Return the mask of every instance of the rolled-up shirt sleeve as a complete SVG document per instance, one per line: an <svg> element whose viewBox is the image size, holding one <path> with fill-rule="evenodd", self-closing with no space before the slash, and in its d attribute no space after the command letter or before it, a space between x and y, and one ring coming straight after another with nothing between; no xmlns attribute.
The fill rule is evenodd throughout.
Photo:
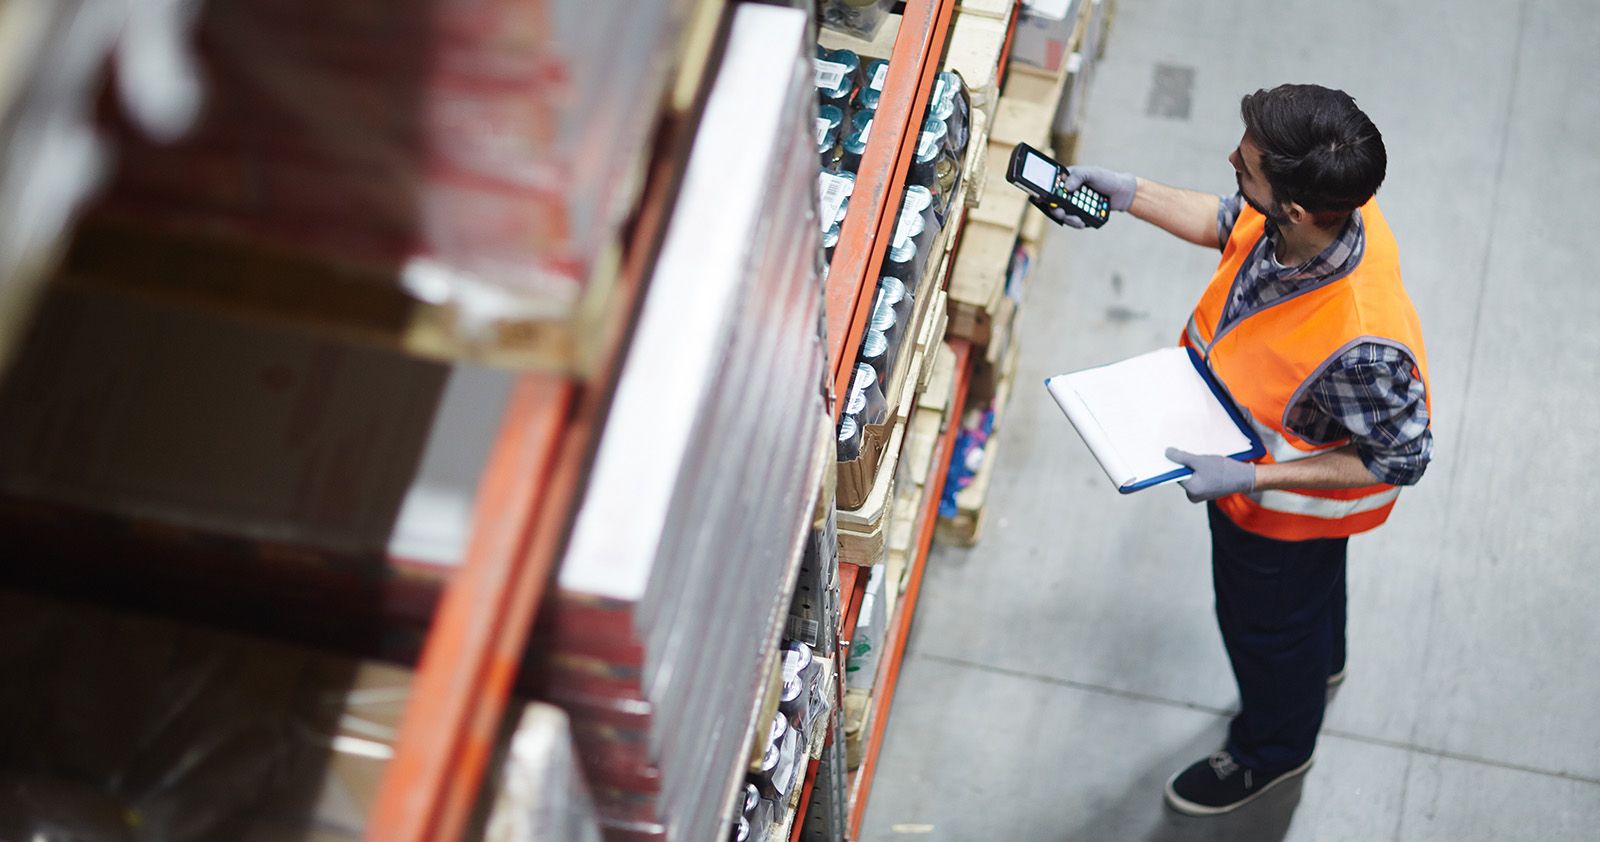
<svg viewBox="0 0 1600 842"><path fill-rule="evenodd" d="M1404 351L1389 345L1366 342L1346 352L1317 379L1306 395L1325 423L1307 423L1312 440L1334 440L1348 435L1364 465L1380 481L1394 485L1413 485L1421 478L1431 459L1433 443L1425 385L1414 373L1416 365ZM1291 429L1301 432L1294 416L1310 421L1310 408L1301 404L1289 419Z"/></svg>
<svg viewBox="0 0 1600 842"><path fill-rule="evenodd" d="M1219 207L1217 220L1218 238L1218 245L1219 249L1225 246L1240 213L1243 203L1242 193L1236 193L1231 196L1219 196Z"/></svg>

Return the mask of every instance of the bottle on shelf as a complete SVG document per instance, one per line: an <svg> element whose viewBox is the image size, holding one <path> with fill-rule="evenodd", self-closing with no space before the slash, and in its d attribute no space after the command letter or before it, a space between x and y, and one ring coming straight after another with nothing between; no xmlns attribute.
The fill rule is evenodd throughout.
<svg viewBox="0 0 1600 842"><path fill-rule="evenodd" d="M919 251L915 240L909 239L890 247L883 269L883 274L900 279L908 288L915 289L920 281L927 257Z"/></svg>
<svg viewBox="0 0 1600 842"><path fill-rule="evenodd" d="M850 123L852 130L843 145L843 152L840 169L852 173L859 172L861 161L871 132L875 111L859 111L852 115Z"/></svg>
<svg viewBox="0 0 1600 842"><path fill-rule="evenodd" d="M836 171L842 154L840 142L844 123L844 113L839 107L832 105L820 105L816 120L817 134L817 148L820 166L824 170Z"/></svg>
<svg viewBox="0 0 1600 842"><path fill-rule="evenodd" d="M884 382L876 370L871 364L863 362L857 364L851 388L851 406L859 406L861 411L851 413L857 415L858 422L863 426L882 423L887 416L887 405L883 387ZM855 398L860 395L859 403Z"/></svg>
<svg viewBox="0 0 1600 842"><path fill-rule="evenodd" d="M815 83L820 103L846 109L859 81L860 57L848 50L827 50L818 45L814 64L815 72Z"/></svg>
<svg viewBox="0 0 1600 842"><path fill-rule="evenodd" d="M858 111L864 110L875 111L880 101L889 63L882 59L869 62L866 67L863 76L864 81L853 100L854 107Z"/></svg>
<svg viewBox="0 0 1600 842"><path fill-rule="evenodd" d="M880 279L878 290L878 300L880 304L886 303L896 312L899 323L904 325L909 323L914 311L914 301L912 295L900 279L890 276Z"/></svg>
<svg viewBox="0 0 1600 842"><path fill-rule="evenodd" d="M891 369L888 343L884 334L869 329L866 334L861 351L861 361L871 367L876 374L878 383L886 383Z"/></svg>
<svg viewBox="0 0 1600 842"><path fill-rule="evenodd" d="M842 462L850 462L859 457L863 438L863 429L856 417L847 412L842 416L837 433L836 460Z"/></svg>

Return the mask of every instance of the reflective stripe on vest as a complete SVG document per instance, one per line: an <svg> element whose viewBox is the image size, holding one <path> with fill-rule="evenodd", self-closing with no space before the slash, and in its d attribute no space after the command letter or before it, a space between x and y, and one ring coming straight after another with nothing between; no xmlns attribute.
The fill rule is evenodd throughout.
<svg viewBox="0 0 1600 842"><path fill-rule="evenodd" d="M1195 316L1191 315L1186 328L1186 333L1189 341L1195 349L1204 356L1209 350L1208 344L1201 337L1199 326Z"/></svg>
<svg viewBox="0 0 1600 842"><path fill-rule="evenodd" d="M1344 442L1313 449L1303 449L1290 443L1286 437L1276 429L1256 421L1248 412L1245 414L1251 427L1260 438L1268 454L1270 454L1273 462L1281 463L1297 461L1326 453L1343 446Z"/></svg>
<svg viewBox="0 0 1600 842"><path fill-rule="evenodd" d="M1311 496L1290 491L1273 490L1251 493L1247 495L1251 500L1264 509L1284 514L1312 517L1328 520L1339 520L1359 513L1376 510L1394 502L1400 494L1400 488L1391 486L1387 490L1355 499L1345 500Z"/></svg>

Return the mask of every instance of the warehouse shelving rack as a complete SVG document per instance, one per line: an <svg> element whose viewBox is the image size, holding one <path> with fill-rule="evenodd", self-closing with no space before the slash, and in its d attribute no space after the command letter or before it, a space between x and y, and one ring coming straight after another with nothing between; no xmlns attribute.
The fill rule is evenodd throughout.
<svg viewBox="0 0 1600 842"><path fill-rule="evenodd" d="M469 549L459 570L421 581L418 594L407 597L408 612L417 620L432 613L408 707L367 833L367 839L398 842L457 838L470 820L538 610L563 545L602 424L637 302L666 225L694 131L725 6L724 0L700 0L688 50L650 153L638 208L619 243L614 292L595 352L574 373L521 373L512 391L478 494ZM953 39L956 17L967 14L1008 22L995 78L1004 73L1018 0L908 0L899 20L875 130L868 145L825 290L829 363L835 396L845 394L873 301L878 267L886 255L932 82ZM938 506L975 360L984 350L965 339L936 337L932 347L954 358L943 415L918 513L904 590L891 625L863 762L848 790L848 837L860 832L934 533ZM851 636L867 584L865 568L841 566L841 637ZM799 803L803 812L816 785L817 762L809 762ZM945 266L928 268L942 286L955 258L947 253ZM802 838L804 813L794 818L790 840ZM958 217L948 237L959 247L964 233ZM841 649L834 665L841 670L846 659ZM974 136L970 143L986 146L988 138ZM835 400L834 419L841 414L843 401Z"/></svg>
<svg viewBox="0 0 1600 842"><path fill-rule="evenodd" d="M855 349L860 344L876 287L876 268L883 261L916 139L916 118L923 113L934 74L959 62L955 54L970 49L969 30L955 31L966 16L975 21L971 29L996 42L979 47L976 67L958 66L970 84L980 84L997 96L1018 12L1017 0L981 0L959 3L945 2L908 2L894 39L886 84L830 271L826 305L836 395L847 391ZM873 692L862 764L848 776L843 792L823 796L844 798L845 839L859 838L882 743L937 521L937 510L971 372L972 344L962 339L944 340L943 307L927 307L919 300L921 318L939 322L923 366L935 371L932 354L943 353L953 360L944 377L911 374L908 392L923 381L942 412L914 512L903 592L897 598ZM940 296L960 243L965 214L983 190L990 102L981 114L975 105L966 174L946 225L938 263L930 263L926 271L934 279L929 296ZM868 568L841 562L839 569L842 613L839 628L841 649L837 664L842 673L865 594ZM806 805L810 803L819 765L814 762L807 769L801 806L789 840L824 838L802 834ZM879 471L893 470L891 455Z"/></svg>
<svg viewBox="0 0 1600 842"><path fill-rule="evenodd" d="M638 208L625 235L610 310L609 334L584 381L545 373L527 373L518 381L473 514L475 528L466 559L442 596L418 665L413 691L365 838L374 842L419 842L460 837L471 815L539 607L552 580L594 452L643 287L654 264L687 163L725 23L725 0L702 0L695 5L681 65L671 85Z"/></svg>
<svg viewBox="0 0 1600 842"><path fill-rule="evenodd" d="M928 481L922 510L919 516L920 528L913 546L914 560L907 576L904 592L898 601L872 698L871 726L862 764L853 777L849 794L849 839L858 839L872 787L876 763L882 747L899 674L916 609L936 523L938 506L945 479L944 467L948 462L960 429L959 412L964 403L970 375L971 345L957 338L946 343L956 358L944 429L932 454L933 471ZM853 629L861 607L860 593L853 593L850 604L852 609L845 619L844 629ZM864 593L865 576L852 578L853 587Z"/></svg>
<svg viewBox="0 0 1600 842"><path fill-rule="evenodd" d="M1043 247L1046 217L1026 201L1021 191L1005 190L986 196L970 216L966 248L950 272L950 334L969 339L975 348L975 400L994 403L994 418L983 461L971 483L956 496L956 514L942 519L937 536L942 543L971 547L980 539L987 512L988 491L995 467L1006 401L1011 395L1020 347L1016 332L1023 299ZM1092 68L1096 52L1104 46L1103 30L1110 16L1110 0L1078 4L1073 27L1064 49L1068 57L1055 72L1019 64L1000 97L989 143L991 157L1006 155L1018 142L1051 149L1052 123L1071 86ZM1031 264L1017 288L1009 290L1012 256L1019 246ZM1075 139L1062 137L1054 150L1059 160L1070 163Z"/></svg>
<svg viewBox="0 0 1600 842"><path fill-rule="evenodd" d="M665 89L652 145L640 152L640 196L604 270L608 293L603 312L591 315L581 359L565 355L556 369L539 362L516 377L477 491L469 544L459 569L449 570L393 558L371 560L391 568L388 576L372 579L319 570L317 547L261 547L150 529L138 545L113 557L105 549L118 532L77 533L75 509L0 498L0 518L13 539L12 551L43 550L43 558L62 562L55 571L7 574L13 584L123 604L115 583L133 581L135 562L151 577L150 592L131 601L132 607L212 622L242 602L252 616L268 617L276 599L301 601L283 617L239 623L246 631L368 655L379 645L359 634L319 640L318 633L376 622L426 628L405 715L366 832L366 839L394 842L459 839L472 815L538 610L561 552L615 384L616 371L683 174L726 18L727 0L695 0L680 47L676 72ZM370 330L374 319L389 326L393 308L370 297L336 312L297 305L258 315L317 335L348 338L385 347L409 347L387 328ZM199 296L183 302L202 318L236 318L240 301L286 302L266 287L249 287L244 298ZM59 278L52 282L98 294L173 298L159 287L110 290L92 279ZM153 593L174 585L208 592L218 606L210 608ZM364 600L357 620L332 617L337 602L356 593ZM35 303L32 296L5 312L10 325L27 320ZM251 575L227 580L208 562L236 562ZM313 561L282 573L271 556ZM444 347L423 353L449 360L461 353ZM532 356L496 359L527 367ZM246 280L267 281L270 275L257 272ZM409 642L388 654L406 656ZM8 347L21 331L7 330ZM44 274L29 280L44 288Z"/></svg>
<svg viewBox="0 0 1600 842"><path fill-rule="evenodd" d="M828 344L835 395L846 395L852 373L856 348L860 347L876 290L876 273L888 250L900 198L921 128L917 119L925 110L946 41L955 0L910 0L900 21L873 131L864 151L851 202L851 212L846 216L830 269L825 304L828 322ZM842 401L836 401L834 417L837 421L843 410Z"/></svg>

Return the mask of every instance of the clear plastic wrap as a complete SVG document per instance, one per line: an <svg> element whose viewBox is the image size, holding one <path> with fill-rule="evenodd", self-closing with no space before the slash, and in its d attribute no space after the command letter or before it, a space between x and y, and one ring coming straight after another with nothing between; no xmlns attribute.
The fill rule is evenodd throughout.
<svg viewBox="0 0 1600 842"><path fill-rule="evenodd" d="M100 221L168 236L180 247L194 239L221 241L244 251L288 252L350 269L375 282L399 284L417 298L459 309L461 331L481 331L498 318L559 320L571 315L583 297L598 255L611 243L634 202L685 15L686 0L641 4L615 0L350 0L208 0L199 16L196 42L209 92L198 127L176 144L156 145L124 130L124 155Z"/></svg>
<svg viewBox="0 0 1600 842"><path fill-rule="evenodd" d="M540 702L525 707L512 737L484 838L485 842L601 842L597 815L572 747L568 716L558 708Z"/></svg>
<svg viewBox="0 0 1600 842"><path fill-rule="evenodd" d="M39 282L56 258L62 240L81 205L101 185L109 169L113 150L94 124L95 99L108 63L115 63L117 88L125 114L147 135L167 140L187 129L197 110L201 90L188 52L182 45L196 5L184 0L8 0L0 5L0 368L23 323Z"/></svg>
<svg viewBox="0 0 1600 842"><path fill-rule="evenodd" d="M894 0L824 0L820 5L821 21L823 26L866 40L872 40L895 4Z"/></svg>

